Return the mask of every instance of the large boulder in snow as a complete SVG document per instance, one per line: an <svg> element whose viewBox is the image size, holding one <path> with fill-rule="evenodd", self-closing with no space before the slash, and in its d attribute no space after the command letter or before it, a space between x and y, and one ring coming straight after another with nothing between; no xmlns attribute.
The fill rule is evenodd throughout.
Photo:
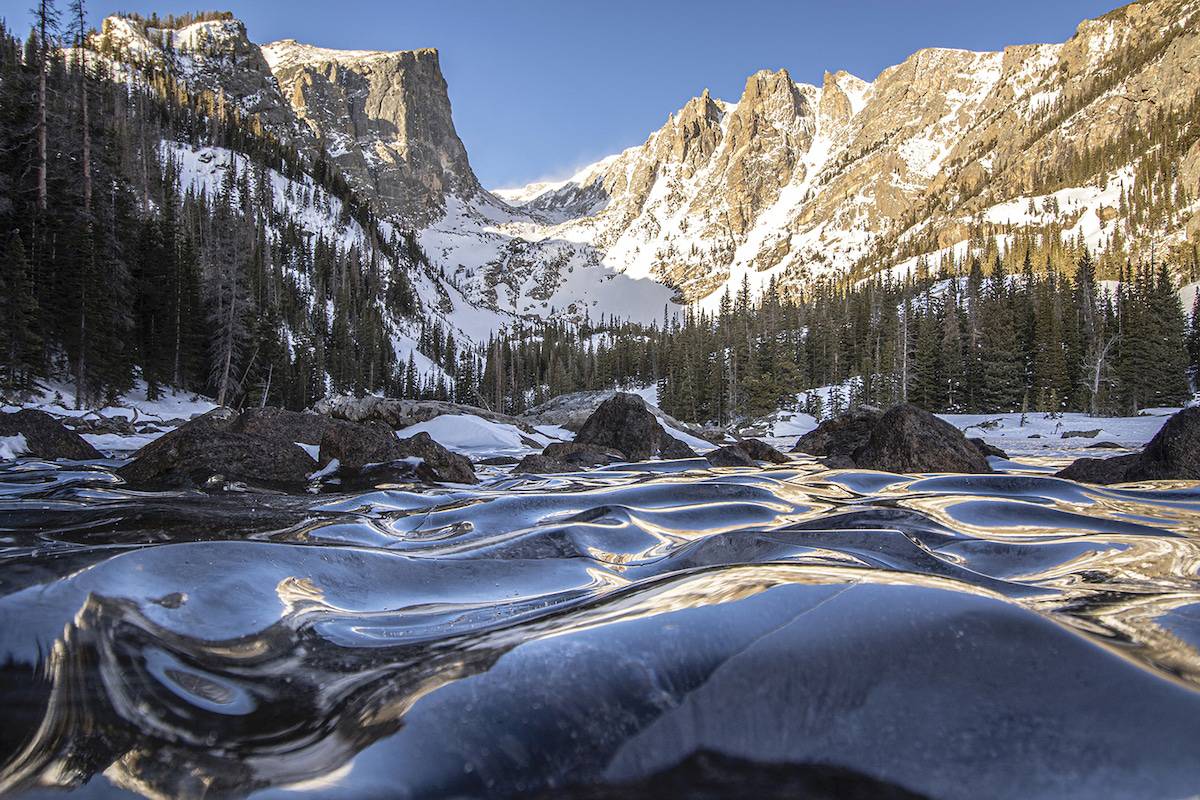
<svg viewBox="0 0 1200 800"><path fill-rule="evenodd" d="M732 444L714 450L706 454L705 459L713 466L720 467L757 466L756 460L739 444Z"/></svg>
<svg viewBox="0 0 1200 800"><path fill-rule="evenodd" d="M747 438L730 445L722 447L707 454L706 458L711 465L720 467L743 466L757 466L758 462L766 462L778 464L784 464L791 463L791 459L773 447L757 439Z"/></svg>
<svg viewBox="0 0 1200 800"><path fill-rule="evenodd" d="M977 446L968 441L961 431L949 423L918 407L905 403L892 407L881 416L873 428L867 442L855 451L853 458L858 467L897 473L949 472L978 474L993 472L985 457Z"/></svg>
<svg viewBox="0 0 1200 800"><path fill-rule="evenodd" d="M273 407L250 409L242 412L232 424L231 430L283 442L302 443L312 445L319 445L330 422L329 417L319 414L304 412L296 412Z"/></svg>
<svg viewBox="0 0 1200 800"><path fill-rule="evenodd" d="M11 413L0 413L0 437L24 437L23 452L32 457L50 460L64 459L77 460L97 459L103 456L76 433L68 429L59 421L45 412L27 409Z"/></svg>
<svg viewBox="0 0 1200 800"><path fill-rule="evenodd" d="M341 420L331 420L325 431L320 444L321 465L326 466L335 459L339 462L339 469L347 473L361 472L371 466L372 475L382 480L386 478L385 472L374 465L389 465L391 474L403 477L412 476L425 482L477 483L474 468L468 458L451 452L423 432L402 440L386 425L379 423L360 424Z"/></svg>
<svg viewBox="0 0 1200 800"><path fill-rule="evenodd" d="M1086 458L1078 460L1057 474L1060 477L1083 482L1102 484L1155 480L1181 480L1200 481L1200 406L1181 410L1169 419L1140 454L1128 454L1105 459Z"/></svg>
<svg viewBox="0 0 1200 800"><path fill-rule="evenodd" d="M901 473L946 472L969 473L988 473L992 471L981 448L968 440L957 428L932 414L909 404L900 404L884 412L864 405L824 422L799 440L793 452L803 452L823 458L828 466L835 468L859 468Z"/></svg>
<svg viewBox="0 0 1200 800"><path fill-rule="evenodd" d="M239 482L258 487L295 491L304 487L313 468L312 458L296 444L233 430L239 416L229 408L218 408L175 429L139 450L133 461L118 470L118 474L133 486L144 488L172 488L215 487L230 482Z"/></svg>
<svg viewBox="0 0 1200 800"><path fill-rule="evenodd" d="M591 414L578 432L574 441L578 443L613 448L625 454L630 460L641 461L663 454L665 448L669 457L681 457L670 454L679 452L675 439L668 434L648 407L644 399L638 395L626 393L616 393L605 401Z"/></svg>
<svg viewBox="0 0 1200 800"><path fill-rule="evenodd" d="M737 444L755 460L778 464L786 464L791 463L791 459L786 455L770 445L755 438L743 438Z"/></svg>
<svg viewBox="0 0 1200 800"><path fill-rule="evenodd" d="M814 429L799 438L792 452L812 455L826 460L827 465L833 468L851 468L855 466L853 454L866 443L883 412L879 409L871 406L859 406L822 422Z"/></svg>
<svg viewBox="0 0 1200 800"><path fill-rule="evenodd" d="M548 425L561 427L574 432L580 431L586 422L604 402L621 393L616 390L595 390L570 393L557 396L527 411L522 415L522 419L534 425ZM655 406L646 404L650 410L659 420L660 424L703 438L705 432L698 428L679 421L666 414Z"/></svg>

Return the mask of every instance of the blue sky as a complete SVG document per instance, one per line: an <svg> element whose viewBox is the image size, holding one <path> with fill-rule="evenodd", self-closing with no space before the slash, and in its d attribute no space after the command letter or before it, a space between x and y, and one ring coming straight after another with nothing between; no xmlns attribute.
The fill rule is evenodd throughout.
<svg viewBox="0 0 1200 800"><path fill-rule="evenodd" d="M748 75L759 69L787 68L795 80L819 83L824 70L845 69L868 80L917 49L934 46L997 50L1007 44L1066 40L1083 18L1098 16L1120 4L1117 0L844 0L736 0L603 0L582 3L575 0L288 0L218 0L245 20L255 42L291 38L328 47L355 49L439 48L457 128L483 185L496 188L569 175L576 168L640 142L672 112L707 87L718 98L737 100ZM154 2L93 0L87 4L95 23L116 9L166 14L205 6L196 0ZM27 25L29 0L0 0L0 16Z"/></svg>

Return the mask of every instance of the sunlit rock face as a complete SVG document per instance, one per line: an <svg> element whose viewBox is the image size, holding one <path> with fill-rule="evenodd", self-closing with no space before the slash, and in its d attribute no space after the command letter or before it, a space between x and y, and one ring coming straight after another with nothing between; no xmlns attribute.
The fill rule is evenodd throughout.
<svg viewBox="0 0 1200 800"><path fill-rule="evenodd" d="M140 67L151 65L171 74L192 92L205 91L277 140L294 147L312 163L324 159L379 215L391 215L409 227L419 227L442 215L448 195L470 200L480 189L454 127L448 93L436 50L373 52L329 50L286 40L260 47L248 39L244 23L235 19L200 22L176 29L157 29L123 16L107 18L96 41L120 63Z"/></svg>
<svg viewBox="0 0 1200 800"><path fill-rule="evenodd" d="M706 93L688 103L642 144L585 169L566 182L505 193L507 197L556 224L553 234L594 244L612 265L653 277L678 290L684 299L715 305L724 290L747 281L757 290L772 280L795 292L817 277L853 272L866 274L967 241L978 215L996 224L1021 220L1003 203L1037 194L1030 188L1069 165L1077 173L1080 153L1116 141L1133 121L1147 127L1166 109L1183 110L1195 97L1193 76L1200 67L1200 5L1194 0L1146 0L1081 24L1075 36L1063 44L1022 45L995 52L924 49L867 82L845 72L827 73L820 86L793 82L786 71L753 74L736 104L712 98ZM1086 226L1090 246L1102 248L1117 230L1136 246L1163 248L1187 235L1187 216L1150 226L1132 224L1108 198L1026 222L1060 222L1069 230L1086 214L1102 218L1098 231ZM1111 178L1132 187L1133 173L1120 177L1093 171L1053 185L1051 190L1094 185L1098 194ZM1179 164L1183 175L1194 173L1187 156Z"/></svg>
<svg viewBox="0 0 1200 800"><path fill-rule="evenodd" d="M447 193L469 200L480 188L470 167L465 148L455 132L446 83L442 75L436 49L369 53L326 50L288 40L264 46L263 52L277 81L300 122L309 130L336 167L360 195L371 200L380 213L397 215L415 222L428 221L442 211Z"/></svg>

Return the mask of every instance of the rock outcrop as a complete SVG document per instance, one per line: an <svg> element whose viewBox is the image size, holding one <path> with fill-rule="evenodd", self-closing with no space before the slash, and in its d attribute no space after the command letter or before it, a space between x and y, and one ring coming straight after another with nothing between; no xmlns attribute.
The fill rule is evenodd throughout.
<svg viewBox="0 0 1200 800"><path fill-rule="evenodd" d="M373 52L329 50L286 40L260 46L249 40L244 23L234 18L212 19L175 28L154 28L134 17L117 15L107 18L93 44L122 63L137 67L152 66L169 73L190 91L219 99L284 143L293 146L311 162L322 158L381 216L392 216L417 229L442 215L450 195L467 202L481 190L453 123L448 90L436 50Z"/></svg>
<svg viewBox="0 0 1200 800"><path fill-rule="evenodd" d="M380 214L396 215L420 227L441 214L447 194L470 200L480 189L464 147L455 130L447 88L436 49L384 52L336 51L285 40L263 46L262 51L278 84L300 123L321 143L333 164L361 196L369 198Z"/></svg>
<svg viewBox="0 0 1200 800"><path fill-rule="evenodd" d="M319 465L296 443L320 444L320 467L338 461L337 477L364 483L372 481L413 480L431 483L476 483L475 472L468 458L450 452L424 433L403 440L382 423L358 423L272 408L254 409L240 414L228 408L217 408L169 432L139 450L132 461L117 472L129 483L137 488L220 488L231 483L285 491L301 491L311 483Z"/></svg>
<svg viewBox="0 0 1200 800"><path fill-rule="evenodd" d="M1182 410L1171 417L1139 454L1126 454L1105 459L1087 458L1079 459L1056 475L1060 477L1082 482L1102 484L1158 480L1177 480L1200 481L1200 407L1191 407Z"/></svg>
<svg viewBox="0 0 1200 800"><path fill-rule="evenodd" d="M898 473L950 472L975 474L993 472L982 452L954 426L930 413L910 404L900 404L889 409L879 418L866 442L853 453L853 460L859 468L863 468Z"/></svg>
<svg viewBox="0 0 1200 800"><path fill-rule="evenodd" d="M314 467L313 458L291 440L233 431L239 415L231 409L218 408L167 433L139 450L132 461L118 470L119 475L135 488L219 488L230 482L272 489L295 491L304 487Z"/></svg>
<svg viewBox="0 0 1200 800"><path fill-rule="evenodd" d="M50 460L80 460L97 459L103 457L90 444L47 413L38 410L27 409L11 413L0 412L0 437L23 437L25 455Z"/></svg>
<svg viewBox="0 0 1200 800"><path fill-rule="evenodd" d="M512 425L527 433L536 433L527 420L473 406L434 400L418 400L385 398L372 395L357 397L346 395L336 395L319 400L313 407L314 412L337 419L360 423L379 422L397 431L445 415L472 415L494 422Z"/></svg>
<svg viewBox="0 0 1200 800"><path fill-rule="evenodd" d="M864 405L821 423L817 428L800 438L793 452L807 453L821 458L830 468L859 468L901 473L946 472L969 473L991 473L985 450L965 437L957 428L932 414L910 404L900 404L884 411Z"/></svg>
<svg viewBox="0 0 1200 800"><path fill-rule="evenodd" d="M367 470L381 479L388 471L402 479L412 476L418 480L432 483L443 482L472 484L478 482L469 459L449 451L423 432L402 440L387 426L379 422L357 423L333 419L326 429L320 444L321 463L324 468L336 459L340 475L349 475Z"/></svg>
<svg viewBox="0 0 1200 800"><path fill-rule="evenodd" d="M777 464L784 464L791 463L791 459L773 447L759 440L751 438L745 438L733 444L722 447L706 454L705 458L711 465L721 467L744 466L757 466L758 462L765 462Z"/></svg>
<svg viewBox="0 0 1200 800"><path fill-rule="evenodd" d="M684 451L676 440L667 433L639 394L617 393L602 403L589 417L576 435L574 443L612 448L625 454L631 461L640 461L665 454L669 458L689 457L696 455L688 447L686 455L681 455Z"/></svg>
<svg viewBox="0 0 1200 800"><path fill-rule="evenodd" d="M250 409L242 412L229 428L235 432L249 434L279 441L319 445L330 422L330 418L321 414L291 411L272 407Z"/></svg>

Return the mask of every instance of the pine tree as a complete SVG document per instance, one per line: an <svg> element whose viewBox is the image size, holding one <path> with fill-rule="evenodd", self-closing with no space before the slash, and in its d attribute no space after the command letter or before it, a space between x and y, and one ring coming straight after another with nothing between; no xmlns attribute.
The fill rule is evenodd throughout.
<svg viewBox="0 0 1200 800"><path fill-rule="evenodd" d="M979 391L983 409L990 411L1016 411L1024 393L1023 360L1017 349L1017 339L1005 272L1001 260L997 258L993 273L989 280L988 298L985 304L980 354L982 384Z"/></svg>

